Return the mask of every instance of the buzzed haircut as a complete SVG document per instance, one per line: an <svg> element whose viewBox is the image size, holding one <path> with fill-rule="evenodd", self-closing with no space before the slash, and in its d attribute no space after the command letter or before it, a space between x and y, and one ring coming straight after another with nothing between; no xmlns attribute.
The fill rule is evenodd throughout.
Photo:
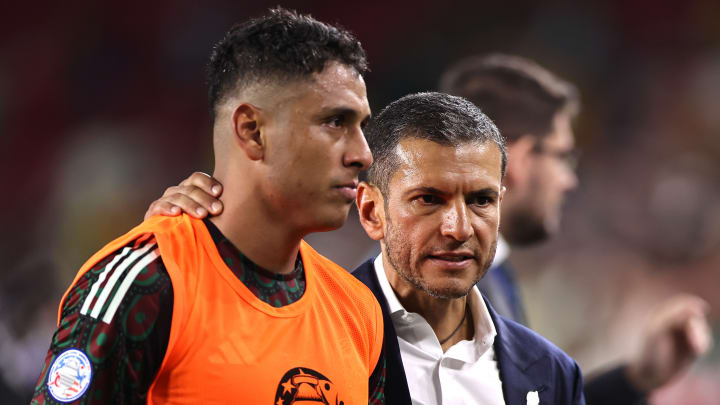
<svg viewBox="0 0 720 405"><path fill-rule="evenodd" d="M375 161L368 170L367 177L369 182L377 186L383 194L387 197L389 180L400 165L394 149L402 139L409 138L425 139L446 146L455 146L470 142L486 143L491 142L497 145L500 151L502 160L501 172L504 177L506 162L506 154L504 141L497 128L489 118L476 106L464 98L436 92L424 92L405 96L389 104L371 121L364 132Z"/></svg>
<svg viewBox="0 0 720 405"><path fill-rule="evenodd" d="M543 137L551 133L553 128L553 120L557 113L566 111L573 117L579 112L580 104L577 89L572 84L557 77L531 60L516 56L493 54L486 56L472 56L455 63L442 76L439 87L441 91L467 98L484 111L498 127L510 144L525 135Z"/></svg>
<svg viewBox="0 0 720 405"><path fill-rule="evenodd" d="M349 32L339 27L320 22L312 17L278 7L270 10L267 14L233 26L218 43L214 46L207 69L207 76L211 117L214 121L217 106L228 94L260 81L283 81L303 78L322 71L328 61L336 61L353 68L362 76L368 69L366 54L359 41Z"/></svg>

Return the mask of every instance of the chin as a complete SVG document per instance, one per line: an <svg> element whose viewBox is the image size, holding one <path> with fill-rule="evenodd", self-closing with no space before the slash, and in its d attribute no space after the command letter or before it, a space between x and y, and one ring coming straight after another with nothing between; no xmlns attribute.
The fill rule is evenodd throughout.
<svg viewBox="0 0 720 405"><path fill-rule="evenodd" d="M453 286L432 287L428 286L428 288L424 290L427 294L436 298L447 299L455 299L464 297L468 295L472 289L472 285L468 286L464 286L451 285Z"/></svg>
<svg viewBox="0 0 720 405"><path fill-rule="evenodd" d="M460 279L448 279L444 277L441 279L423 283L422 289L429 295L437 298L448 299L455 299L467 296L475 284L476 283Z"/></svg>
<svg viewBox="0 0 720 405"><path fill-rule="evenodd" d="M311 232L326 232L339 229L344 225L348 217L349 209L347 209L342 212L339 212L334 215L327 215L317 219L315 222L315 226L313 227Z"/></svg>

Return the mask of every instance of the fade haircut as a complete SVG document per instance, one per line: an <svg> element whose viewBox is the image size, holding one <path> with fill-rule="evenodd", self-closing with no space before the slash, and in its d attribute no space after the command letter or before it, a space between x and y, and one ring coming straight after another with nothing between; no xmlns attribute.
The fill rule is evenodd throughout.
<svg viewBox="0 0 720 405"><path fill-rule="evenodd" d="M359 41L349 32L341 28L318 21L308 15L304 15L278 7L270 10L268 14L233 26L218 43L214 46L207 69L207 76L211 119L214 120L217 106L232 92L240 90L254 83L300 79L322 71L328 62L336 61L353 68L362 76L368 69L366 54Z"/></svg>
<svg viewBox="0 0 720 405"><path fill-rule="evenodd" d="M494 54L486 56L473 56L459 61L446 70L441 79L439 87L441 91L467 98L484 111L494 122L508 141L512 143L524 135L543 137L551 133L553 128L553 120L558 112L567 112L573 117L579 112L580 104L577 89L572 84L557 77L531 60L516 56Z"/></svg>
<svg viewBox="0 0 720 405"><path fill-rule="evenodd" d="M455 146L469 142L491 142L497 145L501 153L501 172L504 177L506 162L506 154L504 141L494 123L471 102L463 98L433 91L408 95L389 104L372 120L364 132L375 161L367 172L368 181L378 187L383 195L387 196L389 180L400 165L395 150L399 142L406 138L414 138L425 139L446 146Z"/></svg>

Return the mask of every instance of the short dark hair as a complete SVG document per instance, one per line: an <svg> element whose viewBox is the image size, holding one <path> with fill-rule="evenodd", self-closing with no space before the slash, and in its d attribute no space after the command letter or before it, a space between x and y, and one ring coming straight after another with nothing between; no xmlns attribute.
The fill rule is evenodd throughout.
<svg viewBox="0 0 720 405"><path fill-rule="evenodd" d="M495 123L509 143L525 135L541 137L548 135L552 131L554 118L560 111L567 111L573 116L579 112L580 104L577 90L572 84L557 77L531 60L516 56L494 54L486 56L472 56L455 63L443 74L439 86L441 91L467 98L484 111Z"/></svg>
<svg viewBox="0 0 720 405"><path fill-rule="evenodd" d="M328 61L337 61L353 68L362 76L368 69L366 54L359 41L349 32L341 28L318 21L308 15L304 15L278 7L270 10L268 14L233 26L213 48L207 70L210 109L213 120L216 107L229 93L249 84L262 80L289 80L306 77L323 70Z"/></svg>
<svg viewBox="0 0 720 405"><path fill-rule="evenodd" d="M506 162L506 154L504 141L498 130L491 120L471 102L463 98L442 93L432 92L424 92L405 96L389 104L372 120L364 132L375 161L369 169L367 176L369 182L377 186L383 194L387 196L389 180L399 165L395 151L396 146L402 139L409 138L427 139L438 144L452 146L468 142L493 142L499 147L502 161L501 172L504 177Z"/></svg>

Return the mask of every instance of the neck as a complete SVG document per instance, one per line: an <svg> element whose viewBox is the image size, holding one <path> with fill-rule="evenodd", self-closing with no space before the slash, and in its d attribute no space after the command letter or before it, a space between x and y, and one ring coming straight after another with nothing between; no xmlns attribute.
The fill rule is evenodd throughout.
<svg viewBox="0 0 720 405"><path fill-rule="evenodd" d="M243 180L235 180L240 176L224 176L216 171L213 175L224 185L223 200L224 208L222 214L210 219L231 242L247 257L259 266L271 272L288 274L293 271L301 240L303 235L289 228L287 222L268 213L267 208L254 192L251 184L241 184Z"/></svg>
<svg viewBox="0 0 720 405"><path fill-rule="evenodd" d="M423 317L431 327L439 341L447 340L441 345L444 352L460 341L471 339L474 334L474 327L468 304L468 296L456 298L440 298L432 296L416 287L402 277L390 266L388 261L384 259L383 264L388 280L400 302L407 311L417 313ZM468 311L467 316L464 315Z"/></svg>

